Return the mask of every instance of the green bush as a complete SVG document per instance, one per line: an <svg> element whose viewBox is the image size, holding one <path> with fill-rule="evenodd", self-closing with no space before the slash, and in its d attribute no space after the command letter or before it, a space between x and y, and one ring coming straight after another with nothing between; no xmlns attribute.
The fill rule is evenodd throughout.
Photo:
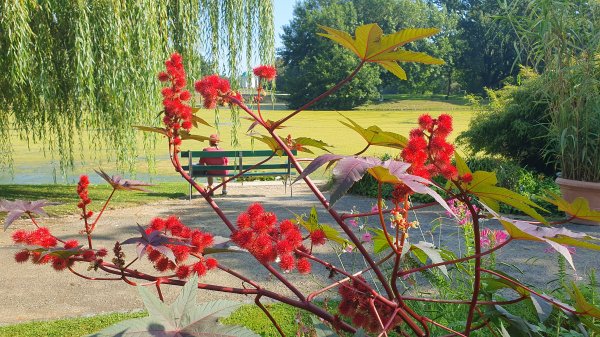
<svg viewBox="0 0 600 337"><path fill-rule="evenodd" d="M467 164L472 171L486 171L495 172L498 182L497 186L503 187L518 193L533 200L552 214L558 214L556 207L536 197L538 195L543 195L545 191L550 191L561 194L553 178L538 172L520 167L518 163L507 159L492 157L475 157L467 160ZM501 204L501 213L520 214L517 210L505 204Z"/></svg>
<svg viewBox="0 0 600 337"><path fill-rule="evenodd" d="M473 100L476 107L480 110L472 120L467 131L462 132L457 139L458 143L466 145L473 153L483 152L488 155L500 155L515 161L522 166L550 175L555 174L554 165L548 164L542 154L546 150L548 142L547 135L548 131L546 127L549 122L549 106L540 89L542 82L534 72L525 68L519 73L520 85L508 85L498 90L486 89L490 101L488 105L481 105L478 100Z"/></svg>

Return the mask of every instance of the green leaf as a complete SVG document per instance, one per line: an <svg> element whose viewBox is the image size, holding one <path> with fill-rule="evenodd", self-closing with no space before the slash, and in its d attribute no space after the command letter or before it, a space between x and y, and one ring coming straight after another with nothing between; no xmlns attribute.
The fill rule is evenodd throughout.
<svg viewBox="0 0 600 337"><path fill-rule="evenodd" d="M580 197L578 197L571 202L569 202L564 199L557 194L550 192L547 193L551 196L549 197L540 197L541 199L546 201L557 206L559 210L569 214L577 218L600 223L600 211L590 209L589 203L587 199Z"/></svg>
<svg viewBox="0 0 600 337"><path fill-rule="evenodd" d="M565 228L555 227L541 227L525 221L509 219L501 216L482 202L482 206L488 210L502 225L506 230L512 239L519 240L538 241L547 243L556 251L565 257L573 269L575 269L571 254L563 244L568 244L572 246L596 250L600 250L600 246L593 242L600 242L599 238L593 237L585 233L575 232Z"/></svg>
<svg viewBox="0 0 600 337"><path fill-rule="evenodd" d="M357 330L353 336L354 337L368 337L368 336L365 331L361 328Z"/></svg>
<svg viewBox="0 0 600 337"><path fill-rule="evenodd" d="M459 154L456 150L454 153L456 163L456 167L458 172L461 176L468 173L468 174L472 174L472 172L468 166L465 161Z"/></svg>
<svg viewBox="0 0 600 337"><path fill-rule="evenodd" d="M377 63L404 81L407 77L405 71L401 68L397 62L415 62L429 64L444 64L444 61L430 56L424 53L403 50L398 48L412 41L432 36L438 33L440 29L432 28L414 28L407 29L388 35L384 35L382 30L377 24L373 23L360 26L355 29L355 39L348 33L323 26L318 26L326 32L318 35L326 37L338 43L351 51L365 62L370 62Z"/></svg>
<svg viewBox="0 0 600 337"><path fill-rule="evenodd" d="M305 147L308 146L317 148L327 152L331 153L327 147L332 147L332 145L330 145L320 140L318 140L306 137L299 137L295 139L294 138L294 142L303 146L301 147ZM313 152L308 151L305 149L298 149L298 151L300 151L312 153Z"/></svg>
<svg viewBox="0 0 600 337"><path fill-rule="evenodd" d="M203 142L209 140L209 137L198 135L193 135L184 130L180 130L180 136L182 140L186 140L190 139L191 140L195 140Z"/></svg>
<svg viewBox="0 0 600 337"><path fill-rule="evenodd" d="M424 254L431 260L432 264L440 263L444 261L441 256L439 249L435 248L435 247L432 243L421 241L419 243L411 245L410 250L417 254L415 254L419 259L422 263L426 263L426 259L423 260L422 256L420 257L417 252L420 252ZM445 265L437 266L446 277L449 277L447 269Z"/></svg>
<svg viewBox="0 0 600 337"><path fill-rule="evenodd" d="M391 248L389 244L387 239L386 239L384 231L380 229L377 229L369 228L369 231L371 231L375 234L372 239L375 253L380 253L390 248ZM389 239L390 242L394 242L395 240L394 236L388 235Z"/></svg>
<svg viewBox="0 0 600 337"><path fill-rule="evenodd" d="M527 322L526 320L519 316L514 315L510 313L502 307L498 305L494 305L494 309L503 317L510 322L510 329L515 331L511 332L510 336L532 336L532 333L536 333L539 329L538 327Z"/></svg>
<svg viewBox="0 0 600 337"><path fill-rule="evenodd" d="M150 132L154 132L162 134L166 136L167 134L167 133L166 129L157 127L152 127L144 126L134 125L131 127L133 127L140 130Z"/></svg>
<svg viewBox="0 0 600 337"><path fill-rule="evenodd" d="M541 222L547 225L547 220L538 213L534 208L546 211L534 202L527 198L517 193L511 191L505 188L494 186L498 183L495 172L477 171L473 173L473 180L464 186L467 191L477 196L482 202L486 204L495 211L499 211L499 206L498 202L501 202L511 206L519 210Z"/></svg>
<svg viewBox="0 0 600 337"><path fill-rule="evenodd" d="M324 233L327 238L328 239L341 245L345 247L351 245L350 241L342 237L339 231L330 226L326 224L320 224L318 221L318 216L317 209L313 206L307 220L306 221L302 215L296 215L296 222L310 232L312 232L317 229L321 229Z"/></svg>
<svg viewBox="0 0 600 337"><path fill-rule="evenodd" d="M118 323L90 336L96 337L105 336L214 336L223 336L254 337L259 336L244 327L232 326L226 326L219 323L218 318L227 316L239 307L240 303L222 300L203 303L197 306L196 301L198 278L195 273L182 289L180 294L172 305L168 305L159 300L151 291L144 287L138 288L150 317L129 320Z"/></svg>
<svg viewBox="0 0 600 337"><path fill-rule="evenodd" d="M320 320L315 316L311 316L312 321L315 332L316 337L338 337L338 334L327 325Z"/></svg>
<svg viewBox="0 0 600 337"><path fill-rule="evenodd" d="M192 125L197 128L199 124L202 124L210 127L214 127L212 125L203 119L195 115L192 115Z"/></svg>
<svg viewBox="0 0 600 337"><path fill-rule="evenodd" d="M387 147L399 149L403 149L407 146L408 142L407 138L399 134L387 131L384 131L376 125L371 126L365 129L351 119L340 114L344 118L349 122L339 121L344 125L354 130L370 145Z"/></svg>
<svg viewBox="0 0 600 337"><path fill-rule="evenodd" d="M283 156L283 151L279 145L272 137L259 134L256 134L251 136L252 138L262 142L264 143L273 151L279 156Z"/></svg>
<svg viewBox="0 0 600 337"><path fill-rule="evenodd" d="M571 289L569 290L569 294L574 304L575 309L579 312L584 314L584 315L600 319L600 308L597 307L589 303L585 298L579 289L574 282L571 282Z"/></svg>

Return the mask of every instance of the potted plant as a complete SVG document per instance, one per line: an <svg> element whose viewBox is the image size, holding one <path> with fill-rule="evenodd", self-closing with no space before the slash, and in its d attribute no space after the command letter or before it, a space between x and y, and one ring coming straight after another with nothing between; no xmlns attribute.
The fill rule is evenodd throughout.
<svg viewBox="0 0 600 337"><path fill-rule="evenodd" d="M565 199L571 202L580 196L588 200L591 209L600 210L600 61L597 54L600 49L600 38L595 27L599 27L600 5L596 2L583 2L563 0L545 1L541 2L530 0L527 7L528 15L517 15L517 7L513 8L514 17L510 13L507 17L514 22L519 34L522 50L528 61L542 72L542 90L549 107L548 140L546 155L554 162L561 172L556 181ZM589 224L600 224L600 223L574 218L574 222Z"/></svg>

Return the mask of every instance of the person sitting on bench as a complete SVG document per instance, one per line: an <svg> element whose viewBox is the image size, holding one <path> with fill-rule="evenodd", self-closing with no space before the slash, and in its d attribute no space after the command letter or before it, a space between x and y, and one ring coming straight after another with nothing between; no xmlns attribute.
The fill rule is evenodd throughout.
<svg viewBox="0 0 600 337"><path fill-rule="evenodd" d="M199 162L200 165L228 165L228 157L215 157L213 158L201 158ZM210 146L202 150L204 151L223 151L218 145L220 140L217 134L213 134L209 136L209 142ZM227 174L227 170L208 170L206 173L210 175L221 175L221 179L224 180ZM207 177L208 185L208 189L211 189L214 181L213 176ZM227 184L223 184L222 189L222 195L227 195L226 185ZM210 191L210 194L213 195L213 191Z"/></svg>

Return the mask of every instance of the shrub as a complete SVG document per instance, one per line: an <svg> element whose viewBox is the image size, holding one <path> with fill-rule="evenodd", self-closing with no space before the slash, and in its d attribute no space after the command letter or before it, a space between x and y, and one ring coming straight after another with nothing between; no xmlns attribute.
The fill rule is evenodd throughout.
<svg viewBox="0 0 600 337"><path fill-rule="evenodd" d="M547 146L547 133L546 126L549 121L548 110L549 106L543 99L543 95L539 90L541 83L540 79L531 69L522 69L519 75L521 85L508 85L498 90L485 89L491 101L486 105L481 105L479 100L473 100L476 108L480 110L470 123L469 129L458 136L457 141L465 145L474 153L482 152L488 155L500 155L515 161L521 165L552 176L555 172L553 165L549 164L541 154Z"/></svg>

